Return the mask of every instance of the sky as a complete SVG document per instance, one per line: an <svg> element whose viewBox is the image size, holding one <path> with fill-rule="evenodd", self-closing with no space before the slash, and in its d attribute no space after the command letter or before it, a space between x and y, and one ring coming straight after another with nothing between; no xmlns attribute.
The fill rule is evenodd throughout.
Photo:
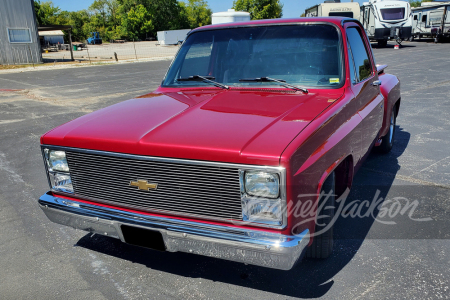
<svg viewBox="0 0 450 300"><path fill-rule="evenodd" d="M294 18L299 17L303 12L304 14L305 9L317 4L325 2L323 0L281 0L280 2L284 5L283 10L283 18ZM94 0L79 0L75 1L71 0L52 0L52 2L62 10L72 11L76 11L88 8ZM233 4L233 0L207 0L208 3L213 12L218 12L225 11L231 8ZM361 3L369 0L355 0L355 2ZM343 0L340 2L351 2L349 1Z"/></svg>

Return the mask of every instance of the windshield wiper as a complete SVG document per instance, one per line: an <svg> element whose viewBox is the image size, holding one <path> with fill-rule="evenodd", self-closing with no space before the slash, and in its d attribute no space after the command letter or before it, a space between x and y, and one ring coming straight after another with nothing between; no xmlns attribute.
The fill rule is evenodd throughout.
<svg viewBox="0 0 450 300"><path fill-rule="evenodd" d="M240 82L276 82L281 84L282 86L296 90L301 91L306 94L309 92L306 88L304 88L296 86L286 83L286 81L284 80L271 78L269 77L261 77L259 78L249 78L239 79Z"/></svg>
<svg viewBox="0 0 450 300"><path fill-rule="evenodd" d="M212 80L216 78L215 77L207 75L208 76L193 75L191 76L177 79L177 81L200 81L212 84L218 87L224 88L225 89L229 89L229 86L214 81Z"/></svg>

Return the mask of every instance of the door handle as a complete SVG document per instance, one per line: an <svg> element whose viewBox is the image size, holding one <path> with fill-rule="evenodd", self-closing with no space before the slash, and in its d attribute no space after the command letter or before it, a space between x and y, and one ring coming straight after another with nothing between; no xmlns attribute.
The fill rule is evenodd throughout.
<svg viewBox="0 0 450 300"><path fill-rule="evenodd" d="M382 82L381 80L377 80L377 81L372 82L372 86L379 86L383 83Z"/></svg>

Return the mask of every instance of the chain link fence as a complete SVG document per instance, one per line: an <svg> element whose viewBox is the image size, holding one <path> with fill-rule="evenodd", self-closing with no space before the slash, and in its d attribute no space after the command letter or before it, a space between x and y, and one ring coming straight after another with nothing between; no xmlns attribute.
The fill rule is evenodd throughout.
<svg viewBox="0 0 450 300"><path fill-rule="evenodd" d="M142 41L138 42L128 41L130 42L112 43L106 43L94 45L91 45L79 43L73 43L73 56L74 60L82 62L119 61L138 60L167 59L172 59L179 49L179 45L160 45L155 41ZM56 62L71 61L71 56L69 43L62 45L56 45L44 48L42 54L44 62Z"/></svg>

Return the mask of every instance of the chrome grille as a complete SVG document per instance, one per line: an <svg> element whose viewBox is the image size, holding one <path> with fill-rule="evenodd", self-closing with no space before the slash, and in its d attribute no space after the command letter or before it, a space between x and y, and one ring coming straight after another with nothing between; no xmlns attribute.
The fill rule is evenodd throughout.
<svg viewBox="0 0 450 300"><path fill-rule="evenodd" d="M218 218L242 220L239 175L238 168L216 165L203 165L138 159L104 155L67 151L66 155L69 166L75 194L81 197L115 205L149 211L159 211ZM138 179L145 180L149 182L158 184L157 190L145 191L129 185L129 183Z"/></svg>

